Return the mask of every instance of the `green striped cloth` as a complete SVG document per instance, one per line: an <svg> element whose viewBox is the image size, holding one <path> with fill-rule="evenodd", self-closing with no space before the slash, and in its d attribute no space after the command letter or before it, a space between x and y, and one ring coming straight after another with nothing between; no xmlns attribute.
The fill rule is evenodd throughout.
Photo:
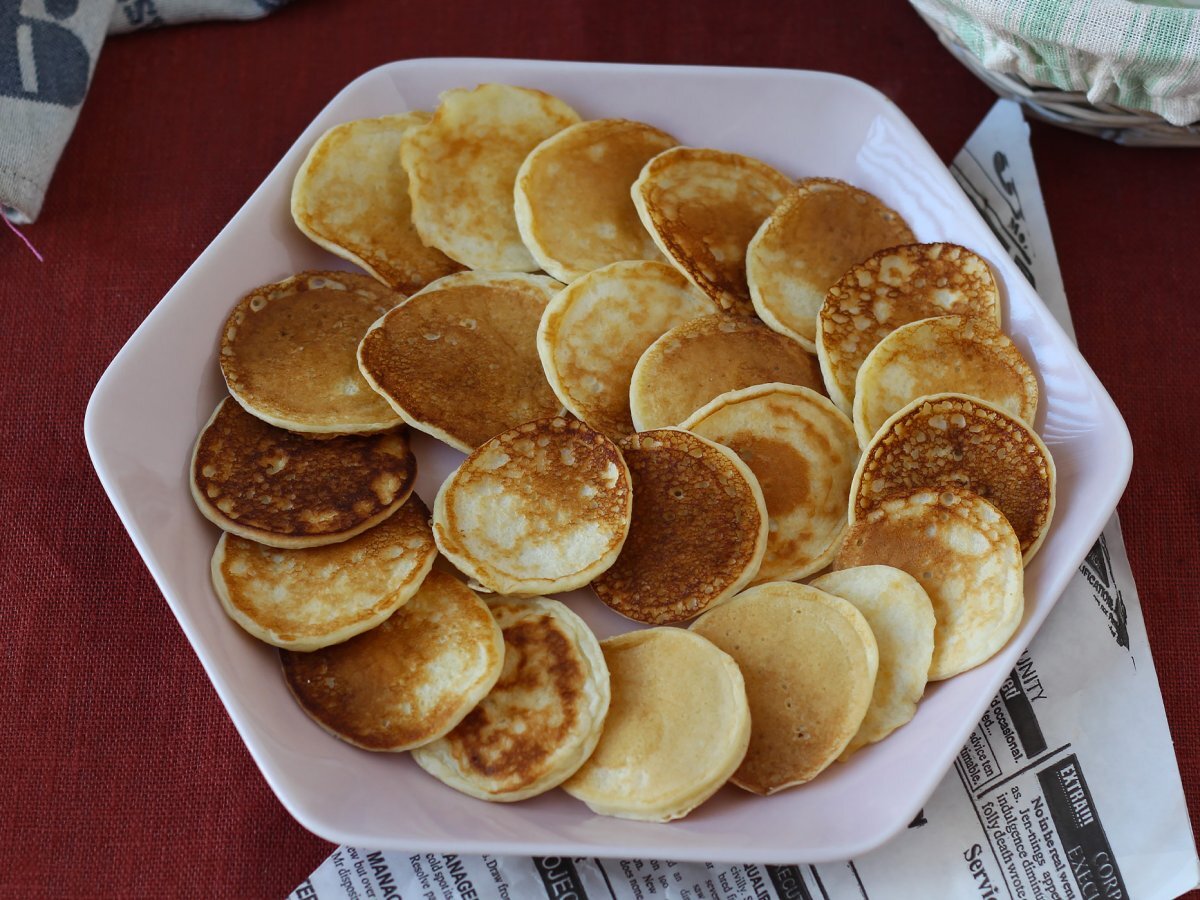
<svg viewBox="0 0 1200 900"><path fill-rule="evenodd" d="M909 0L926 17L956 35L960 43L989 71L1020 78L1030 84L1086 93L1091 104L1110 103L1157 114L1176 126L1200 121L1200 8L1172 5L1190 0L1160 0L1150 3L1109 0Z"/></svg>

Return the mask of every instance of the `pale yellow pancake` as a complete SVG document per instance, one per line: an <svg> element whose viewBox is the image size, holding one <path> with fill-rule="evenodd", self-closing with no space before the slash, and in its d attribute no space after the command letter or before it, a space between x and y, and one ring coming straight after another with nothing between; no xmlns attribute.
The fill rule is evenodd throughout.
<svg viewBox="0 0 1200 900"><path fill-rule="evenodd" d="M914 242L915 236L901 217L872 194L835 179L811 178L802 180L765 219L749 243L746 255L746 272L754 310L771 327L802 342L809 350L815 350L816 320L827 290L850 268L881 249Z"/></svg>
<svg viewBox="0 0 1200 900"><path fill-rule="evenodd" d="M746 752L752 728L744 681L734 659L700 636L678 628L652 628L619 635L600 642L611 677L612 701L598 746L582 768L563 785L564 790L598 814L663 823L686 815L714 794L738 767Z"/></svg>
<svg viewBox="0 0 1200 900"><path fill-rule="evenodd" d="M794 186L794 181L757 159L714 149L678 147L662 152L647 163L632 188L632 197L642 222L668 260L672 261L694 284L726 309L748 315L754 312L746 277L746 248L760 226Z"/></svg>
<svg viewBox="0 0 1200 900"><path fill-rule="evenodd" d="M513 802L540 794L562 783L583 765L599 741L610 702L609 674L599 643L582 619L560 602L544 598L521 599L496 598L487 604L505 636L505 657L502 675L487 696L446 736L412 751L414 760L425 770L458 791L487 801Z"/></svg>
<svg viewBox="0 0 1200 900"><path fill-rule="evenodd" d="M769 523L766 553L753 583L798 579L824 568L836 553L847 524L844 500L848 498L859 452L852 422L826 398L804 387L781 384L764 384L720 395L688 418L681 427L733 449L755 475L763 493Z"/></svg>
<svg viewBox="0 0 1200 900"><path fill-rule="evenodd" d="M347 540L388 518L410 497L417 465L403 430L377 434L316 439L277 428L247 413L241 406L227 397L217 408L197 439L190 466L190 488L200 512L222 530L277 548L315 547Z"/></svg>
<svg viewBox="0 0 1200 900"><path fill-rule="evenodd" d="M936 624L929 681L943 680L983 663L1001 649L1018 628L1024 611L1023 572L1020 546L1012 527L997 508L982 498L962 488L920 489L891 497L850 526L834 565L835 570L875 564L889 565L907 572L921 584L933 603Z"/></svg>
<svg viewBox="0 0 1200 900"><path fill-rule="evenodd" d="M527 596L565 591L581 587L609 567L617 557L629 531L632 502L630 474L615 444L578 420L555 417L526 423L484 442L443 484L434 503L433 530L439 550L482 589L508 595Z"/></svg>
<svg viewBox="0 0 1200 900"><path fill-rule="evenodd" d="M578 115L562 101L541 91L499 84L484 84L472 89L453 89L442 94L440 104L429 124L408 130L401 139L400 160L408 177L413 222L422 241L472 269L533 272L539 268L522 241L514 212L514 185L517 173L527 155L545 139L580 120Z"/></svg>
<svg viewBox="0 0 1200 900"><path fill-rule="evenodd" d="M1052 457L1043 442L1027 424L979 398L958 394L939 394L917 399L891 416L864 451L854 478L849 510L851 521L859 518L893 494L915 488L963 487L987 499L1003 513L1017 534L1026 566L1043 543L1054 512L1056 473Z"/></svg>
<svg viewBox="0 0 1200 900"><path fill-rule="evenodd" d="M603 603L628 618L651 624L666 624L689 619L738 592L756 576L767 545L768 519L762 492L753 473L732 450L679 428L636 433L619 444L632 478L633 510L629 535L615 563L591 584Z"/></svg>
<svg viewBox="0 0 1200 900"><path fill-rule="evenodd" d="M943 243L905 245L883 250L849 269L829 290L820 308L816 339L818 355L830 397L848 414L852 413L857 372L871 350L894 329L917 320L944 315L976 316L1001 326L998 288L988 264L980 256L958 245Z"/></svg>
<svg viewBox="0 0 1200 900"><path fill-rule="evenodd" d="M843 761L861 747L879 741L912 719L926 687L933 651L936 620L929 596L916 580L901 570L886 565L871 565L827 573L811 582L812 586L849 601L863 614L876 640L879 659L873 694L861 726L838 758Z"/></svg>
<svg viewBox="0 0 1200 900"><path fill-rule="evenodd" d="M222 334L219 360L230 394L249 412L271 424L291 431L318 434L367 433L395 428L402 420L366 382L358 369L356 354L359 341L372 323L404 299L366 276L344 272L307 272L251 290L231 311Z"/></svg>
<svg viewBox="0 0 1200 900"><path fill-rule="evenodd" d="M329 546L290 550L274 548L226 533L220 537L210 569L215 590L227 614L250 634L272 645L305 652L338 643L379 625L415 594L431 568L436 553L426 505L414 494L388 519L357 536Z"/></svg>
<svg viewBox="0 0 1200 900"><path fill-rule="evenodd" d="M538 350L546 376L557 397L569 411L611 438L617 439L635 431L629 409L630 384L635 366L644 351L666 331L689 320L717 312L717 306L668 264L652 261L617 262L582 276L554 297L544 311L538 331Z"/></svg>
<svg viewBox="0 0 1200 900"><path fill-rule="evenodd" d="M537 348L537 329L547 303L563 285L546 277L514 273L467 272L441 278L371 325L358 347L358 365L368 384L382 395L407 423L467 453L493 436L520 423L560 412L560 404L544 375Z"/></svg>
<svg viewBox="0 0 1200 900"><path fill-rule="evenodd" d="M744 677L751 718L751 738L746 756L731 779L735 785L764 796L812 780L836 759L860 727L870 703L878 665L877 643L864 617L851 603L807 585L788 582L772 582L750 589L704 614L690 628L733 657Z"/></svg>
<svg viewBox="0 0 1200 900"><path fill-rule="evenodd" d="M858 371L852 414L861 447L865 448L879 429L893 414L919 397L948 392L977 396L1027 423L1033 423L1037 408L1039 391L1036 375L1011 340L988 321L975 317L941 316L912 322L891 332L872 350Z"/></svg>
<svg viewBox="0 0 1200 900"><path fill-rule="evenodd" d="M462 266L420 240L412 221L408 179L399 160L400 140L409 129L427 124L431 116L422 110L404 114L357 120L332 127L315 143L294 179L291 197L291 213L299 229L313 241L338 256L359 265L384 284L405 294L413 293L435 279L459 270Z"/></svg>
<svg viewBox="0 0 1200 900"><path fill-rule="evenodd" d="M660 252L638 216L629 191L645 164L660 152L678 144L673 137L647 124L621 119L603 119L577 123L546 139L529 153L517 174L515 188L515 215L522 239L536 261L550 275L567 284L591 271L621 260L661 260Z"/></svg>
<svg viewBox="0 0 1200 900"><path fill-rule="evenodd" d="M773 331L751 318L715 315L691 320L666 332L645 350L634 369L630 386L630 405L632 422L639 431L680 424L698 409L719 395L750 386L768 383L795 384L824 394L824 386L816 357L797 342Z"/></svg>
<svg viewBox="0 0 1200 900"><path fill-rule="evenodd" d="M405 751L437 739L449 732L486 696L501 675L506 654L501 630L484 603L455 577L436 570L430 572L414 597L379 626L336 645L306 653L280 650L285 681L303 710L326 731L354 745L373 751Z"/></svg>

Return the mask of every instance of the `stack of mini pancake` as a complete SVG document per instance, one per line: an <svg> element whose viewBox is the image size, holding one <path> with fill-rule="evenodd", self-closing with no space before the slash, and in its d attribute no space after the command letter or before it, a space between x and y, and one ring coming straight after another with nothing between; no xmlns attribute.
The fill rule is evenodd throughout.
<svg viewBox="0 0 1200 900"><path fill-rule="evenodd" d="M458 791L486 800L514 802L560 786L599 813L661 822L687 815L727 782L762 795L803 783L911 720L928 683L980 665L1006 644L1023 616L1023 568L1044 540L1054 507L1054 462L1033 429L1038 379L1000 324L1000 296L987 261L954 243L920 243L902 217L869 192L829 177L793 179L763 161L717 149L688 147L652 125L620 119L585 120L561 99L527 88L493 84L445 92L437 109L338 124L317 141L295 177L290 211L303 234L364 272L302 272L253 288L231 305L218 356L229 392L197 439L190 469L193 498L222 533L211 563L214 590L232 621L279 650L287 688L320 728L367 751L410 751L419 766ZM412 492L418 463L408 439L414 428L465 456L428 506ZM630 621L629 631L601 641L559 595L590 585L569 604L601 603Z"/></svg>

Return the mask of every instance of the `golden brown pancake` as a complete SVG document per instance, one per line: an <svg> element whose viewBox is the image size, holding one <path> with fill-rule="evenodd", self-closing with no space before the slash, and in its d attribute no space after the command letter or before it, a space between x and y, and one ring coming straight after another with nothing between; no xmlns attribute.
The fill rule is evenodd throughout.
<svg viewBox="0 0 1200 900"><path fill-rule="evenodd" d="M561 407L544 374L537 348L537 329L546 304L562 285L549 278L515 273L470 273L449 276L434 283L372 325L364 336L358 350L359 367L366 379L409 424L466 452L519 423L557 414Z"/></svg>
<svg viewBox="0 0 1200 900"><path fill-rule="evenodd" d="M566 284L593 270L621 260L658 260L662 258L653 240L640 221L629 190L648 160L678 143L673 137L649 125L622 119L605 119L576 123L545 140L527 156L515 179L515 213L521 236L536 261L549 274Z"/></svg>
<svg viewBox="0 0 1200 900"><path fill-rule="evenodd" d="M415 596L377 627L339 644L308 653L280 650L285 681L304 711L328 732L356 746L375 751L405 751L440 738L456 726L492 688L502 672L505 653L501 631L485 604L454 576L432 570Z"/></svg>
<svg viewBox="0 0 1200 900"><path fill-rule="evenodd" d="M599 643L583 621L561 602L544 598L516 599L496 598L488 604L505 637L504 671L490 693L446 736L413 751L413 759L428 772L458 791L486 800L513 802L540 794L562 783L582 766L598 742L610 701L609 675Z"/></svg>
<svg viewBox="0 0 1200 900"><path fill-rule="evenodd" d="M544 311L538 332L538 350L546 376L555 393L569 411L614 440L634 432L629 408L630 384L635 366L644 350L671 327L718 310L712 300L694 288L676 269L661 261L628 261L615 263L585 275L557 294Z"/></svg>
<svg viewBox="0 0 1200 900"><path fill-rule="evenodd" d="M728 779L744 757L750 737L750 714L743 678L734 660L703 637L679 628L655 628L629 632L600 642L611 677L612 700L599 744L584 766L562 786L567 793L583 802L595 813L624 818L663 822L683 817L714 794Z"/></svg>
<svg viewBox="0 0 1200 900"><path fill-rule="evenodd" d="M227 533L219 540L211 565L213 584L227 614L250 634L272 645L305 652L338 643L377 626L416 593L431 567L436 554L427 507L414 493L394 515L363 533L334 545L290 550L274 548Z"/></svg>
<svg viewBox="0 0 1200 900"><path fill-rule="evenodd" d="M860 444L864 449L886 420L918 397L950 392L978 397L1031 424L1037 411L1039 388L1034 372L1010 339L988 321L973 317L943 316L921 320L902 326L889 334L872 350L858 372L853 409L853 417Z"/></svg>
<svg viewBox="0 0 1200 900"><path fill-rule="evenodd" d="M619 443L633 481L633 515L628 537L615 563L591 585L604 604L627 617L650 625L686 621L736 593L756 576L766 547L768 522L764 500L755 476L734 452L711 441L679 429L662 429L632 435Z"/></svg>
<svg viewBox="0 0 1200 900"><path fill-rule="evenodd" d="M631 377L630 402L632 420L638 431L680 424L698 409L721 394L758 384L781 383L803 386L824 394L824 386L816 357L793 340L770 330L759 322L749 318L714 315L696 319L675 327L656 340L641 356Z"/></svg>
<svg viewBox="0 0 1200 900"><path fill-rule="evenodd" d="M835 179L805 178L769 215L749 243L746 258L746 272L755 311L769 326L804 343L810 349L815 349L817 315L827 290L851 267L884 248L915 242L915 236L901 217L872 194Z"/></svg>
<svg viewBox="0 0 1200 900"><path fill-rule="evenodd" d="M472 90L456 89L443 92L439 106L429 124L407 131L401 141L400 160L408 177L413 222L422 241L472 269L533 272L539 267L522 242L514 213L514 182L525 157L545 139L580 120L577 114L559 99L540 91L499 84L482 84Z"/></svg>
<svg viewBox="0 0 1200 900"><path fill-rule="evenodd" d="M364 268L379 281L404 294L413 293L438 278L459 270L462 266L421 241L413 224L407 177L399 161L400 140L409 129L427 124L431 116L422 110L403 114L358 120L334 126L317 140L294 179L291 197L291 215L301 231L325 249Z"/></svg>
<svg viewBox="0 0 1200 900"><path fill-rule="evenodd" d="M347 540L389 517L409 498L416 475L416 462L403 431L367 435L314 439L276 428L249 414L227 397L218 407L196 441L190 468L192 494L201 513L225 531L274 547L289 548L315 547Z"/></svg>
<svg viewBox="0 0 1200 900"><path fill-rule="evenodd" d="M820 308L816 342L819 359L830 396L844 412L851 415L857 372L871 350L897 327L925 318L946 315L978 316L1000 325L999 291L987 262L966 248L946 243L904 245L883 250L851 268L829 290Z"/></svg>
<svg viewBox="0 0 1200 900"><path fill-rule="evenodd" d="M905 572L889 566L871 565L830 572L812 581L811 586L849 601L863 614L877 643L879 659L873 694L862 724L839 757L842 762L864 745L877 742L913 718L926 686L933 652L936 620L931 600L917 581Z"/></svg>
<svg viewBox="0 0 1200 900"><path fill-rule="evenodd" d="M677 147L659 154L646 164L631 191L642 222L663 253L696 285L725 309L748 315L754 313L746 277L746 249L759 227L795 185L792 180L759 160L733 153L703 148Z"/></svg>
<svg viewBox="0 0 1200 900"><path fill-rule="evenodd" d="M689 629L711 641L735 660L744 677L751 717L750 747L731 781L746 790L765 795L811 780L835 760L861 726L871 699L878 665L877 643L863 615L848 602L807 585L777 581L752 588L704 614Z"/></svg>
<svg viewBox="0 0 1200 900"><path fill-rule="evenodd" d="M859 450L852 422L826 398L806 388L781 384L765 384L721 395L689 417L681 427L733 449L756 476L764 497L769 523L766 553L753 583L798 579L824 568L836 553L847 524L843 499L849 497Z"/></svg>
<svg viewBox="0 0 1200 900"><path fill-rule="evenodd" d="M356 354L358 344L369 325L404 299L366 276L344 272L308 272L254 289L235 306L227 320L221 339L220 364L231 395L248 411L272 425L298 432L323 434L366 433L394 428L402 421L381 396L371 389L358 370Z"/></svg>
<svg viewBox="0 0 1200 900"><path fill-rule="evenodd" d="M610 566L621 549L629 529L632 502L629 472L615 444L577 420L556 417L525 423L482 444L443 484L434 503L433 530L439 550L482 589L508 595L530 596L579 588Z"/></svg>
<svg viewBox="0 0 1200 900"><path fill-rule="evenodd" d="M936 620L933 657L928 680L942 680L981 664L1001 649L1020 625L1024 607L1022 558L1019 543L1011 525L991 503L963 488L949 488L919 489L892 496L851 525L833 566L834 570L877 564L893 566L913 576L925 590L933 604Z"/></svg>
<svg viewBox="0 0 1200 900"><path fill-rule="evenodd" d="M1003 513L1016 532L1027 565L1039 548L1049 527L1055 503L1055 467L1045 444L1024 422L977 398L959 394L940 394L917 399L889 419L865 450L854 477L849 510L850 520L858 519L893 494L915 488L963 487L987 499Z"/></svg>

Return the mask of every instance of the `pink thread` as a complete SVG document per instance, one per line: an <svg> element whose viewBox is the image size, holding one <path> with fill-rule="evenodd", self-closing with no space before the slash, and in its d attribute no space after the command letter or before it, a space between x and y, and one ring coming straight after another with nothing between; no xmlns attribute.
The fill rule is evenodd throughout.
<svg viewBox="0 0 1200 900"><path fill-rule="evenodd" d="M8 218L0 213L0 218L8 227L25 245L41 263L45 263L42 255L34 246Z"/></svg>

